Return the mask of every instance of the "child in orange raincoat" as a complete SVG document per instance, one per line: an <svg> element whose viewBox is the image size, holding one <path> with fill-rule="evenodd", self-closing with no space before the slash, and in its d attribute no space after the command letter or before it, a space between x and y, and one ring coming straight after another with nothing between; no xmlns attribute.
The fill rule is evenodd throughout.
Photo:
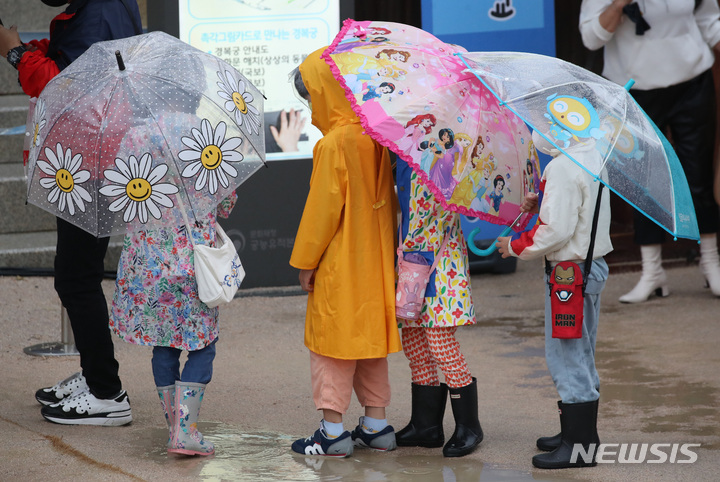
<svg viewBox="0 0 720 482"><path fill-rule="evenodd" d="M366 135L342 88L321 56L323 48L309 55L299 67L299 93L311 102L312 122L325 135L314 147L310 188L289 264L300 269L300 284L308 294L305 330L305 344L310 350L312 388L316 409L324 411L321 426L311 437L293 442L292 449L297 453L315 455L350 456L354 445L392 451L396 445L394 429L386 421L385 410L390 401L387 354L402 350L395 318L394 234L396 206L390 160L387 150ZM344 430L342 417L349 407L353 389L366 413L352 433Z"/></svg>

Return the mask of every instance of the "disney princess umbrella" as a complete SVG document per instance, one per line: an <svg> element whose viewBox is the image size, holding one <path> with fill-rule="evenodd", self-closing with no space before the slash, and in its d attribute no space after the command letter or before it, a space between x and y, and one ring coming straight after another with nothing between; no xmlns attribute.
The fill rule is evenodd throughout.
<svg viewBox="0 0 720 482"><path fill-rule="evenodd" d="M492 93L454 54L465 51L460 47L444 43L429 33L411 26L397 23L346 20L340 32L323 54L335 77L344 88L346 95L368 134L395 153L410 165L445 209L519 230L524 228L531 216L519 216L519 207L528 191L537 189L539 181L539 160L531 141L530 132L524 121L511 111L501 106Z"/></svg>

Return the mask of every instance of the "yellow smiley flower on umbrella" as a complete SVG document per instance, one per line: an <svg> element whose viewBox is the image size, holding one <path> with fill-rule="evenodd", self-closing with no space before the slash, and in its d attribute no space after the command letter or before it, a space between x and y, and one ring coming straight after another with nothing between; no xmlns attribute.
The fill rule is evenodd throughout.
<svg viewBox="0 0 720 482"><path fill-rule="evenodd" d="M216 93L226 101L224 107L229 113L233 114L237 125L243 127L248 134L255 133L259 133L260 125L260 112L252 103L254 100L252 93L246 89L245 82L229 70L225 70L224 74L220 72L216 73L221 81L216 83L221 90Z"/></svg>
<svg viewBox="0 0 720 482"><path fill-rule="evenodd" d="M76 205L80 211L85 212L85 202L92 202L92 197L80 184L85 183L90 177L89 171L80 169L82 162L82 154L77 154L73 156L70 149L64 150L59 142L56 147L56 152L49 148L44 149L48 161L38 160L37 167L44 173L51 177L42 177L39 181L40 186L50 190L46 200L51 204L57 203L57 207L60 212L64 212L66 207L69 214L74 215Z"/></svg>
<svg viewBox="0 0 720 482"><path fill-rule="evenodd" d="M109 169L104 171L105 178L113 183L99 189L100 194L110 197L119 196L108 208L111 212L118 212L124 209L123 219L127 224L137 217L140 222L144 224L149 220L148 213L156 219L160 219L162 214L158 205L171 209L174 205L168 195L178 193L179 189L174 184L158 182L164 177L168 170L168 166L163 163L152 168L152 159L150 154L145 153L138 162L136 157L131 155L128 164L118 158L115 162L117 170Z"/></svg>
<svg viewBox="0 0 720 482"><path fill-rule="evenodd" d="M31 129L27 134L31 136L30 147L32 150L38 146L38 138L40 133L45 126L47 122L45 118L45 104L40 98L36 103L31 123Z"/></svg>
<svg viewBox="0 0 720 482"><path fill-rule="evenodd" d="M191 132L193 137L182 137L182 143L189 148L179 152L178 156L181 160L191 162L182 172L182 176L187 178L197 175L195 183L195 189L200 192L207 184L210 194L216 194L219 184L226 188L230 185L228 177L237 177L238 171L228 162L239 162L243 160L243 155L235 150L242 144L242 139L236 137L225 140L226 124L221 121L214 130L207 119L203 119L201 126L202 132L194 127Z"/></svg>

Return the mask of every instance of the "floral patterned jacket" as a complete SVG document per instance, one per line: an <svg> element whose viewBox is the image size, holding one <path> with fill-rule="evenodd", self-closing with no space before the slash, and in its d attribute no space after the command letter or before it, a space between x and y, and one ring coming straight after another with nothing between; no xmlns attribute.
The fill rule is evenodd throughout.
<svg viewBox="0 0 720 482"><path fill-rule="evenodd" d="M190 351L199 350L213 342L218 336L218 308L210 308L199 300L195 278L193 249L185 226L128 233L125 237L124 244L118 266L115 293L110 314L110 326L113 332L126 342L143 345L172 347ZM194 243L214 245L216 220L215 213L209 213L199 227L194 225L192 232ZM218 215L227 219L238 197L233 193L218 206Z"/></svg>
<svg viewBox="0 0 720 482"><path fill-rule="evenodd" d="M476 323L468 269L467 245L462 232L458 215L443 209L410 166L403 159L398 159L397 168L398 195L402 216L401 231L403 235L403 253L418 252L426 258L429 264L433 264L435 256L441 256L434 275L431 276L420 317L415 321L398 318L399 327L442 327L468 325ZM446 249L442 253L438 253L444 238L444 232L449 237Z"/></svg>

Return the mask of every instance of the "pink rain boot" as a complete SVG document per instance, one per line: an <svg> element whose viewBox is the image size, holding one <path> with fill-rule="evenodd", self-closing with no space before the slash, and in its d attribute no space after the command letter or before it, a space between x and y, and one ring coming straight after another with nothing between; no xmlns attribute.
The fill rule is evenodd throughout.
<svg viewBox="0 0 720 482"><path fill-rule="evenodd" d="M169 435L167 443L167 447L170 449L174 422L174 413L173 406L175 395L175 385L169 385L171 386L156 387L165 416L169 431Z"/></svg>
<svg viewBox="0 0 720 482"><path fill-rule="evenodd" d="M201 455L205 456L214 454L214 444L204 440L203 435L197 430L197 424L200 409L206 385L202 384L176 381L175 388L174 421L170 446L167 452L188 455Z"/></svg>

